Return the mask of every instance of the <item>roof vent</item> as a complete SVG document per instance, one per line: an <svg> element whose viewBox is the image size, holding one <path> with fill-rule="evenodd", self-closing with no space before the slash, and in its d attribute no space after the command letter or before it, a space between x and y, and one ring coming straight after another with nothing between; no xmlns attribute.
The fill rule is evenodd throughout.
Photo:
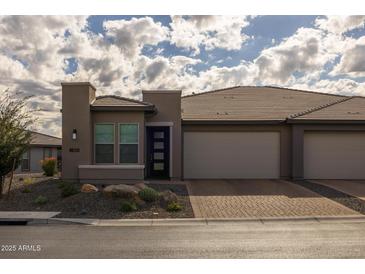
<svg viewBox="0 0 365 274"><path fill-rule="evenodd" d="M347 114L351 114L356 115L361 113L359 112L353 112L349 111L348 113L347 111Z"/></svg>

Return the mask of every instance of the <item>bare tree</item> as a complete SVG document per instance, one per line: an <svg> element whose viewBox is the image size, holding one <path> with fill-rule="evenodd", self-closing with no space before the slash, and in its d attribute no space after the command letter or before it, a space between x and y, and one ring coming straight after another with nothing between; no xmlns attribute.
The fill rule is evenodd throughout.
<svg viewBox="0 0 365 274"><path fill-rule="evenodd" d="M5 180L6 175L19 165L22 155L28 149L31 139L31 132L28 130L35 121L33 117L32 112L27 109L26 104L30 97L15 96L11 94L7 89L0 97L0 181L0 198L2 197Z"/></svg>

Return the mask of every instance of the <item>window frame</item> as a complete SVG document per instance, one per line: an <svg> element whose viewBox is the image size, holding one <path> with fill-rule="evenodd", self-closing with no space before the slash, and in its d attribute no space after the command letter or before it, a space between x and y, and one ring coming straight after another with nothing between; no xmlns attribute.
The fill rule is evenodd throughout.
<svg viewBox="0 0 365 274"><path fill-rule="evenodd" d="M111 122L103 122L101 123L94 123L94 129L93 140L94 160L94 164L97 165L110 165L115 164L115 123ZM109 163L98 163L96 160L96 145L98 145L96 142L96 126L99 125L112 125L113 127L113 142L111 143L104 143L98 144L101 145L113 145L113 161Z"/></svg>
<svg viewBox="0 0 365 274"><path fill-rule="evenodd" d="M130 122L126 123L119 123L118 126L118 163L121 165L134 165L139 163L140 161L140 126L138 122ZM124 144L125 145L131 144L129 145L137 145L137 162L133 163L122 163L120 157L120 146ZM122 143L121 139L121 129L122 125L137 125L137 143Z"/></svg>

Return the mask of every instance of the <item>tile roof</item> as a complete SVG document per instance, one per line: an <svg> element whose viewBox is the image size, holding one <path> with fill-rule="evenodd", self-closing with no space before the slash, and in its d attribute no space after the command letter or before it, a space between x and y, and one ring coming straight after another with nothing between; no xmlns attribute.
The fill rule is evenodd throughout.
<svg viewBox="0 0 365 274"><path fill-rule="evenodd" d="M61 146L62 144L62 139L57 137L52 136L36 132L31 132L31 143L29 143L33 146Z"/></svg>
<svg viewBox="0 0 365 274"><path fill-rule="evenodd" d="M259 87L239 86L230 88L186 96L182 97L182 119L185 121L203 120L224 121L226 120L231 121L235 120L240 121L275 120L283 121L290 116L315 108L321 107L349 98L345 96L327 94L315 92L273 87Z"/></svg>
<svg viewBox="0 0 365 274"><path fill-rule="evenodd" d="M294 120L361 120L365 121L365 97L348 97L347 99L340 102L327 107L320 108L320 109L299 115L296 117L294 117Z"/></svg>
<svg viewBox="0 0 365 274"><path fill-rule="evenodd" d="M99 107L97 106L104 107L109 106L134 107L132 106L138 107L153 106L149 103L119 96L109 95L105 95L107 96L98 96L94 102L93 101L92 106L94 106Z"/></svg>

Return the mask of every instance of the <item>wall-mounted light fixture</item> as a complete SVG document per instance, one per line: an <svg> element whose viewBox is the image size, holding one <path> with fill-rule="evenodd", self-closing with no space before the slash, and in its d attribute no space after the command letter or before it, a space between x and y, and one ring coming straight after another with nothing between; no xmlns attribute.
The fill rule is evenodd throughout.
<svg viewBox="0 0 365 274"><path fill-rule="evenodd" d="M73 129L72 136L72 140L76 140L77 138L77 130L75 129Z"/></svg>

